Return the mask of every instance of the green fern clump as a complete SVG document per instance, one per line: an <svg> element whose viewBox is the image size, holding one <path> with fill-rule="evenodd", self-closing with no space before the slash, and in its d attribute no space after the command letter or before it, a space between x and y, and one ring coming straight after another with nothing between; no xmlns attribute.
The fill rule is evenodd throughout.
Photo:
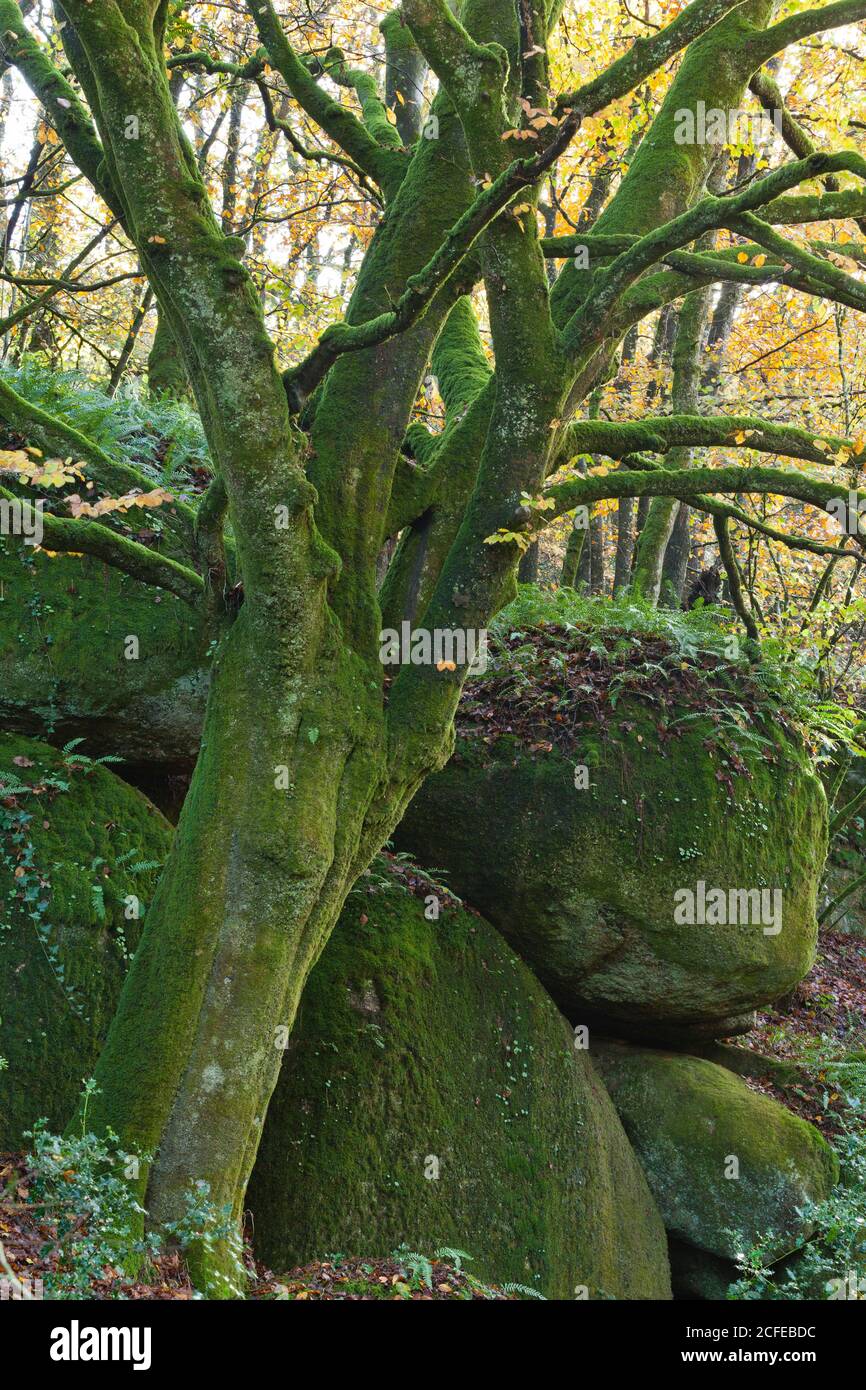
<svg viewBox="0 0 866 1390"><path fill-rule="evenodd" d="M490 628L494 637L505 635L516 629L531 628L546 623L584 631L598 637L633 642L654 638L665 638L681 652L695 651L722 655L735 625L734 617L728 610L713 606L703 606L688 610L656 608L638 597L626 595L611 599L585 595L567 587L549 591L527 583L520 586L517 598L497 615Z"/></svg>
<svg viewBox="0 0 866 1390"><path fill-rule="evenodd" d="M117 459L136 467L163 486L180 486L197 468L210 468L209 453L198 413L189 404L166 397L144 398L132 387L123 387L114 398L80 372L54 372L28 358L19 368L0 367L3 379L27 401L72 426Z"/></svg>
<svg viewBox="0 0 866 1390"><path fill-rule="evenodd" d="M821 681L806 647L801 651L770 637L759 644L743 636L733 611L713 604L688 610L655 608L633 594L610 598L585 595L567 587L551 591L529 584L519 586L518 596L492 620L488 668L485 673L470 680L469 697L481 692L485 681L501 684L504 678L522 698L530 696L537 679L539 641L544 641L546 666L552 669L559 660L564 677L570 653L579 648L594 660L621 670L610 679L613 705L620 685L633 685L637 677L645 684L669 684L683 670L698 675L707 688L707 706L713 708L723 723L737 727L741 740L762 742L750 712L756 702L770 714L775 710L804 735L819 762L835 757L840 749L866 756L861 716L856 709L820 698Z"/></svg>

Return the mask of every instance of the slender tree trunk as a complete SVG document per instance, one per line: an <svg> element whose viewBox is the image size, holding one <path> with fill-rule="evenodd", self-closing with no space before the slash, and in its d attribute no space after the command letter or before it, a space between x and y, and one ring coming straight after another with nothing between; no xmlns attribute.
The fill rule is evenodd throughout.
<svg viewBox="0 0 866 1390"><path fill-rule="evenodd" d="M696 413L700 386L700 367L703 333L710 291L702 288L686 296L680 312L673 354L672 404L676 413ZM635 591L654 605L658 603L665 555L680 505L676 498L655 498L650 505L646 521L638 539L633 583ZM676 448L669 451L665 465L670 468L689 468L693 457L693 449Z"/></svg>
<svg viewBox="0 0 866 1390"><path fill-rule="evenodd" d="M621 498L617 508L617 537L613 589L614 597L625 591L630 585L634 545L635 510L634 499Z"/></svg>
<svg viewBox="0 0 866 1390"><path fill-rule="evenodd" d="M687 503L680 503L676 515L666 549L662 570L659 602L666 607L677 608L681 606L684 593L691 545L691 509Z"/></svg>
<svg viewBox="0 0 866 1390"><path fill-rule="evenodd" d="M110 376L108 387L108 396L114 396L122 380L136 343L142 325L153 300L153 293L149 286L142 296L136 309L122 350Z"/></svg>
<svg viewBox="0 0 866 1390"><path fill-rule="evenodd" d="M536 583L538 579L539 567L539 541L535 540L530 545L527 551L522 555L518 568L518 581L522 583Z"/></svg>
<svg viewBox="0 0 866 1390"><path fill-rule="evenodd" d="M577 525L577 517L569 534L560 574L560 585L574 587L582 581L588 584L588 566L586 579L581 581L580 568L584 554L589 552L585 543L586 529Z"/></svg>
<svg viewBox="0 0 866 1390"><path fill-rule="evenodd" d="M592 517L590 528L590 544L589 549L591 560L590 592L594 595L602 595L605 591L605 516L598 510Z"/></svg>
<svg viewBox="0 0 866 1390"><path fill-rule="evenodd" d="M617 534L613 586L613 595L617 596L627 588L630 582L632 566L635 534L634 529L635 507L633 498L623 498L618 501L617 512ZM626 336L623 342L620 363L620 369L616 389L619 396L623 395L627 380L624 370L634 359L637 349L638 335L636 325Z"/></svg>

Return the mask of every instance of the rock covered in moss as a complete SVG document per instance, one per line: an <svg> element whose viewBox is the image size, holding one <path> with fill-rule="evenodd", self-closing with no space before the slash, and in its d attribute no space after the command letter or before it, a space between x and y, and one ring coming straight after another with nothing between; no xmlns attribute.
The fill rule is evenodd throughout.
<svg viewBox="0 0 866 1390"><path fill-rule="evenodd" d="M43 1115L59 1129L70 1119L84 1079L89 1076L114 1011L128 963L171 840L171 826L151 804L106 767L87 763L30 739L0 733L0 1054L8 1064L0 1073L0 1149L20 1147L22 1133Z"/></svg>
<svg viewBox="0 0 866 1390"><path fill-rule="evenodd" d="M565 639L551 651L541 642L501 653L492 675L469 685L458 718L458 743L450 764L423 784L394 838L424 864L445 870L449 884L482 911L530 964L572 1022L596 1023L614 1034L681 1044L748 1029L752 1011L791 988L811 966L816 938L815 902L826 849L826 797L799 740L755 687L741 710L725 715L726 704L746 697L742 691L708 688L712 674L648 643L631 641L623 654L569 649ZM718 676L736 687L748 676Z"/></svg>
<svg viewBox="0 0 866 1390"><path fill-rule="evenodd" d="M669 1233L679 1240L728 1261L760 1244L768 1263L790 1252L809 1234L808 1207L825 1199L840 1176L837 1156L815 1127L767 1097L754 1091L725 1067L683 1054L636 1048L620 1043L597 1043L591 1051L646 1175Z"/></svg>
<svg viewBox="0 0 866 1390"><path fill-rule="evenodd" d="M427 1254L446 1247L469 1252L472 1272L484 1279L523 1284L550 1296L570 1298L584 1285L590 1297L668 1298L669 1278L663 1228L647 1186L598 1075L543 989L486 921L454 907L428 922L423 904L400 889L368 895L354 892L306 988L270 1109L248 1196L257 1252L276 1272L337 1251L386 1254L402 1244Z"/></svg>
<svg viewBox="0 0 866 1390"><path fill-rule="evenodd" d="M88 738L88 751L117 754L127 761L193 763L197 754L207 689L208 636L201 618L176 596L148 587L90 557L37 554L13 537L0 538L0 665L4 675L0 691L0 720L5 728L48 739L60 745L79 735Z"/></svg>

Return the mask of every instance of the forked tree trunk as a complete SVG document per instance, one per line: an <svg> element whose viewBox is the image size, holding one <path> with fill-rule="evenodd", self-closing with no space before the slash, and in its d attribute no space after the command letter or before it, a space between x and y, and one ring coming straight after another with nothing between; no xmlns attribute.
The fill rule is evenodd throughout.
<svg viewBox="0 0 866 1390"><path fill-rule="evenodd" d="M155 1155L139 1174L140 1195L154 1223L176 1220L194 1180L209 1184L209 1199L239 1230L245 1192L270 1098L304 983L339 915L346 893L402 812L401 789L387 781L382 725L355 671L324 643L302 662L307 673L298 675L290 641L246 604L224 642L211 690L200 753L168 863L153 902L95 1076L100 1092L90 1103L88 1123L114 1128L127 1148ZM198 1285L211 1296L230 1296L241 1291L230 1240L195 1248L191 1264Z"/></svg>

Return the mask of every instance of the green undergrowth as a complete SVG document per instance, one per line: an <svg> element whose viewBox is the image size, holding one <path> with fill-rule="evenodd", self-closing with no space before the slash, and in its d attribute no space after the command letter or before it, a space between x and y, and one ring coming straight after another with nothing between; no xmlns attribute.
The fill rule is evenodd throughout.
<svg viewBox="0 0 866 1390"><path fill-rule="evenodd" d="M40 1256L51 1256L42 1275L45 1297L66 1300L86 1300L95 1297L129 1298L121 1271L135 1264L139 1278L145 1280L154 1273L153 1262L173 1249L185 1256L194 1246L211 1248L234 1237L230 1211L215 1208L207 1182L192 1182L185 1196L182 1217L140 1236L141 1218L147 1214L137 1198L139 1169L151 1161L151 1155L127 1152L110 1129L100 1136L87 1130L88 1101L98 1092L92 1079L84 1084L78 1132L54 1133L43 1118L26 1135L32 1142L26 1161L26 1183L18 1185L34 1215L39 1214L46 1237ZM233 1251L239 1279L244 1279L239 1250Z"/></svg>
<svg viewBox="0 0 866 1390"><path fill-rule="evenodd" d="M816 676L805 660L795 660L773 640L759 645L744 637L728 609L701 605L689 611L655 608L632 596L609 599L582 595L570 588L548 590L522 584L516 599L496 616L490 628L488 669L468 682L459 719L466 732L482 732L478 724L495 726L507 711L512 732L535 741L546 738L568 751L573 733L586 717L604 723L624 696L636 697L661 713L676 710L679 723L709 715L720 730L736 730L740 743L766 747L762 722L804 737L819 761L842 747L861 753L859 712L819 699Z"/></svg>
<svg viewBox="0 0 866 1390"><path fill-rule="evenodd" d="M198 413L188 404L165 397L147 398L136 393L134 389L122 387L113 398L81 372L54 372L30 359L16 369L0 368L4 380L28 402L53 415L91 439L114 458L140 469L157 483L173 488L204 481L199 470L210 472L209 454Z"/></svg>

